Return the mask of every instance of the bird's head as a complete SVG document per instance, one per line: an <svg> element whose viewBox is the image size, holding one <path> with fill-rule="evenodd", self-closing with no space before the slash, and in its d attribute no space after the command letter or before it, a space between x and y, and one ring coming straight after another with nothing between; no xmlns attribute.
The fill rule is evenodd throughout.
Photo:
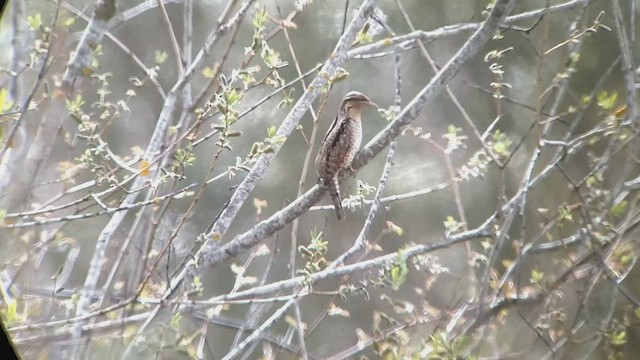
<svg viewBox="0 0 640 360"><path fill-rule="evenodd" d="M357 91L352 91L347 93L343 99L341 105L341 109L347 112L352 116L359 116L361 111L363 107L373 107L377 108L379 106L373 102L365 95Z"/></svg>

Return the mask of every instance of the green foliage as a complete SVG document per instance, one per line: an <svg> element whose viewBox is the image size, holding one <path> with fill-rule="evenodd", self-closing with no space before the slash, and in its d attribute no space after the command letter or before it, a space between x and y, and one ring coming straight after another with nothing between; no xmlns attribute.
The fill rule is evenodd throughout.
<svg viewBox="0 0 640 360"><path fill-rule="evenodd" d="M574 223L573 222L573 220L572 207L570 206L566 203L562 203L558 208L558 226L561 227L568 222Z"/></svg>
<svg viewBox="0 0 640 360"><path fill-rule="evenodd" d="M194 165L197 158L190 147L185 149L177 149L174 157L176 162L174 166L178 166L181 168Z"/></svg>
<svg viewBox="0 0 640 360"><path fill-rule="evenodd" d="M61 24L64 28L68 28L72 27L75 23L75 20L77 20L73 17L68 17L70 18L66 18L62 19Z"/></svg>
<svg viewBox="0 0 640 360"><path fill-rule="evenodd" d="M402 236L404 232L403 228L394 223L394 222L387 220L386 222L387 228L382 232L385 233L393 233L397 235L398 236Z"/></svg>
<svg viewBox="0 0 640 360"><path fill-rule="evenodd" d="M229 179L233 179L237 173L238 171L249 172L251 169L248 165L254 162L255 161L255 157L249 156L244 160L240 157L236 157L236 160L235 165L228 166L227 170L229 175Z"/></svg>
<svg viewBox="0 0 640 360"><path fill-rule="evenodd" d="M27 18L27 23L31 31L40 31L43 29L43 25L42 16L39 12L34 15L28 15Z"/></svg>
<svg viewBox="0 0 640 360"><path fill-rule="evenodd" d="M488 166L493 160L487 153L485 149L481 149L474 154L458 171L458 173L461 179L466 180L476 177L483 177L487 170Z"/></svg>
<svg viewBox="0 0 640 360"><path fill-rule="evenodd" d="M278 69L284 67L289 63L281 60L281 56L280 53L271 48L266 41L263 41L262 46L261 56L264 61L266 65L270 69ZM282 80L281 84L278 85L278 87L284 85L284 80Z"/></svg>
<svg viewBox="0 0 640 360"><path fill-rule="evenodd" d="M356 39L353 45L363 45L371 43L373 41L373 37L372 36L369 32L370 25L367 21L363 27L356 35Z"/></svg>
<svg viewBox="0 0 640 360"><path fill-rule="evenodd" d="M253 27L257 30L264 31L267 18L268 18L266 10L264 8L256 11L255 10L254 17L252 23Z"/></svg>
<svg viewBox="0 0 640 360"><path fill-rule="evenodd" d="M617 327L612 329L605 333L608 340L608 344L614 347L618 347L626 344L628 338L626 329L623 327Z"/></svg>
<svg viewBox="0 0 640 360"><path fill-rule="evenodd" d="M446 334L442 332L438 332L437 334L431 335L425 348L427 357L427 359L457 360L462 359L467 359L471 360L477 358L466 354L465 355L466 341L466 337L460 336L452 339L448 338Z"/></svg>
<svg viewBox="0 0 640 360"><path fill-rule="evenodd" d="M196 293L202 293L202 292L204 289L203 285L199 276L195 275L197 276L194 276L192 281L191 284L192 291L193 291Z"/></svg>
<svg viewBox="0 0 640 360"><path fill-rule="evenodd" d="M2 320L6 327L10 327L23 322L27 318L22 314L18 313L18 305L16 299L12 299L6 303L4 307L0 309L0 315L2 316Z"/></svg>
<svg viewBox="0 0 640 360"><path fill-rule="evenodd" d="M279 109L285 107L290 107L293 105L294 101L293 95L295 92L295 88L293 88L289 90L291 91L283 91L283 99L278 103L277 108Z"/></svg>
<svg viewBox="0 0 640 360"><path fill-rule="evenodd" d="M392 289L395 291L399 290L400 286L406 281L408 274L409 270L407 265L406 258L399 252L396 258L388 271L390 280L391 281Z"/></svg>
<svg viewBox="0 0 640 360"><path fill-rule="evenodd" d="M103 48L102 44L98 44L93 50L91 54L92 55L91 60L91 69L84 69L85 75L87 75L98 69L99 69L100 65L99 58L102 54Z"/></svg>
<svg viewBox="0 0 640 360"><path fill-rule="evenodd" d="M284 86L285 82L283 78L279 75L278 69L288 66L288 62L281 60L281 56L280 53L271 48L265 40L262 43L261 59L262 58L265 64L270 71L269 75L265 78L264 83L275 88L279 88Z"/></svg>
<svg viewBox="0 0 640 360"><path fill-rule="evenodd" d="M606 91L602 91L598 93L597 98L597 105L603 110L610 110L614 108L617 102L618 94L617 92L613 92L609 93Z"/></svg>
<svg viewBox="0 0 640 360"><path fill-rule="evenodd" d="M156 50L155 55L155 60L156 64L163 64L168 58L168 54L166 51Z"/></svg>
<svg viewBox="0 0 640 360"><path fill-rule="evenodd" d="M77 94L75 98L71 100L65 100L67 110L69 110L69 114L72 119L81 124L84 120L82 115L83 115L82 107L85 103L81 95Z"/></svg>
<svg viewBox="0 0 640 360"><path fill-rule="evenodd" d="M238 71L237 76L242 82L245 90L249 88L249 86L256 82L255 76L261 69L259 65L251 66L245 68ZM292 89L291 94L294 89Z"/></svg>
<svg viewBox="0 0 640 360"><path fill-rule="evenodd" d="M311 285L309 276L312 274L322 270L326 267L327 263L325 258L328 248L328 242L323 239L323 233L314 229L310 234L311 238L310 244L307 246L299 245L298 251L303 259L306 261L305 265L303 269L299 269L295 272L304 276L306 285Z"/></svg>
<svg viewBox="0 0 640 360"><path fill-rule="evenodd" d="M410 337L406 332L400 331L381 338L374 343L374 350L379 357L386 360L390 359L433 360L476 360L477 356L471 355L467 353L467 337L460 336L450 339L445 333L441 331L429 336L429 339L419 346L410 346ZM381 316L381 312L374 314L374 330L377 330L382 319L388 322L394 323L395 321L386 316Z"/></svg>
<svg viewBox="0 0 640 360"><path fill-rule="evenodd" d="M283 136L277 134L277 130L275 126L271 126L267 128L267 138L264 140L268 143L274 145L279 145L283 143L287 139Z"/></svg>
<svg viewBox="0 0 640 360"><path fill-rule="evenodd" d="M27 23L29 30L33 32L35 36L35 39L29 51L29 56L30 60L28 64L31 69L35 69L35 66L42 61L50 46L51 36L51 28L45 25L41 13L35 13L37 14L27 16Z"/></svg>
<svg viewBox="0 0 640 360"><path fill-rule="evenodd" d="M503 58L505 54L513 50L515 48L511 47L510 47L505 49L499 50L495 50L495 49L488 52L485 56L484 61L486 62L495 61Z"/></svg>
<svg viewBox="0 0 640 360"><path fill-rule="evenodd" d="M506 134L503 133L498 129L493 132L491 140L486 143L491 149L495 155L500 158L508 158L511 153L509 149L512 144L512 140L508 138Z"/></svg>
<svg viewBox="0 0 640 360"><path fill-rule="evenodd" d="M442 136L447 142L447 147L445 151L447 153L451 153L456 150L466 147L466 142L468 138L467 136L461 134L462 129L458 127L452 126L454 125L449 125L447 129L447 133Z"/></svg>
<svg viewBox="0 0 640 360"><path fill-rule="evenodd" d="M267 13L264 8L258 10L254 12L254 17L252 23L254 30L254 34L252 38L252 42L251 47L247 50L250 51L256 51L264 39L264 35L265 25L267 18ZM245 53L248 52L245 49Z"/></svg>
<svg viewBox="0 0 640 360"><path fill-rule="evenodd" d="M205 66L202 71L202 75L206 78L210 79L214 77L215 75L215 70L208 66Z"/></svg>
<svg viewBox="0 0 640 360"><path fill-rule="evenodd" d="M263 154L273 153L274 149L282 144L286 141L286 137L277 134L277 129L274 125L267 128L267 136L264 140L259 142L255 142L252 147L248 156L249 159L254 159Z"/></svg>
<svg viewBox="0 0 640 360"><path fill-rule="evenodd" d="M359 179L357 181L356 194L347 197L343 199L344 206L350 209L354 209L365 206L365 201L369 195L371 195L376 189L376 187L372 186L367 183Z"/></svg>
<svg viewBox="0 0 640 360"><path fill-rule="evenodd" d="M505 54L513 50L513 47L503 49L499 50L495 49L490 51L485 55L484 60L487 63L491 63L488 68L494 77L494 81L489 84L494 89L493 96L496 99L500 99L504 98L503 89L510 89L512 86L504 81L504 73L503 66L498 62L503 59ZM502 39L502 34L498 31L494 37L494 40L498 40Z"/></svg>
<svg viewBox="0 0 640 360"><path fill-rule="evenodd" d="M237 290L245 286L253 285L257 282L257 278L252 276L248 276L245 274L246 268L242 266L235 264L231 264L231 270L235 275L235 281L233 289Z"/></svg>
<svg viewBox="0 0 640 360"><path fill-rule="evenodd" d="M620 217L625 214L629 204L627 200L623 200L616 204L611 207L610 209L612 216L619 218Z"/></svg>
<svg viewBox="0 0 640 360"><path fill-rule="evenodd" d="M237 90L229 84L221 86L221 92L216 94L213 105L220 113L219 119L221 120L222 128L227 128L237 121L238 114L237 107L244 94L245 93L237 91ZM227 82L226 79L220 82Z"/></svg>
<svg viewBox="0 0 640 360"><path fill-rule="evenodd" d="M635 246L631 243L627 243L623 244L617 244L613 250L608 260L608 265L610 269L616 276L621 277L625 277L632 268L636 261L637 253Z"/></svg>
<svg viewBox="0 0 640 360"><path fill-rule="evenodd" d="M26 313L18 313L18 304L17 300L10 296L6 291L5 284L0 283L0 293L3 306L0 307L0 317L6 328L19 324L23 323L26 319Z"/></svg>
<svg viewBox="0 0 640 360"><path fill-rule="evenodd" d="M387 108L378 108L378 112L383 118L389 122L393 120L398 114L400 109L396 106L391 106Z"/></svg>
<svg viewBox="0 0 640 360"><path fill-rule="evenodd" d="M8 99L7 96L8 94L5 88L0 88L0 113L4 113L10 110L13 106L13 102Z"/></svg>
<svg viewBox="0 0 640 360"><path fill-rule="evenodd" d="M450 216L447 216L446 219L443 224L447 233L448 234L452 234L457 232L463 229L464 227L464 223L457 221L454 217Z"/></svg>
<svg viewBox="0 0 640 360"><path fill-rule="evenodd" d="M543 272L536 269L532 269L529 281L533 284L541 288L543 284L542 281L544 278L544 274Z"/></svg>

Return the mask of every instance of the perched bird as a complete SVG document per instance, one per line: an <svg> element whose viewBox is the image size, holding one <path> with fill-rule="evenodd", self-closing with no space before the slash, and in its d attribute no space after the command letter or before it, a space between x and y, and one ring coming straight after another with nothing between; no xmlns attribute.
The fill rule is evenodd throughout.
<svg viewBox="0 0 640 360"><path fill-rule="evenodd" d="M366 95L356 91L350 91L342 100L336 117L321 144L315 163L316 169L320 177L318 183L325 187L329 193L335 208L338 220L341 220L344 213L341 203L338 174L341 169L350 167L351 163L361 144L362 138L362 131L361 116L362 108L366 106L377 107Z"/></svg>

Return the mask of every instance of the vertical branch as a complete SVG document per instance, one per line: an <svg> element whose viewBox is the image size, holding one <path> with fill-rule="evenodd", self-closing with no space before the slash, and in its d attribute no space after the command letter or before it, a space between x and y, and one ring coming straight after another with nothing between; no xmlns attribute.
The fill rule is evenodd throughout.
<svg viewBox="0 0 640 360"><path fill-rule="evenodd" d="M188 273L192 273L194 269L201 270L207 268L212 261L211 254L215 252L218 246L217 242L224 234L243 203L269 166L273 158L282 147L278 145L271 154L265 154L260 157L250 172L237 188L231 198L227 207L225 207L214 224L204 243L195 255L195 261L191 261L188 266L184 269L171 280L163 297L165 299L169 297L183 281ZM326 76L331 76L341 64L347 60L347 51L355 39L356 33L361 29L369 15L372 11L377 0L366 0L349 26L347 31L340 39L331 57L289 113L279 128L277 134L286 137L290 134L328 80ZM139 329L136 337L142 335L147 327L160 310L161 306L156 306ZM131 351L132 347L128 345L125 355ZM186 76L193 70L191 66ZM322 195L318 191L315 196ZM197 56L195 61L199 61Z"/></svg>
<svg viewBox="0 0 640 360"><path fill-rule="evenodd" d="M247 0L236 14L227 22L214 29L185 74L179 79L167 96L164 103L155 128L143 155L144 160L151 163L163 144L179 96L194 74L197 67L204 56L217 42L222 35L227 32L230 27L241 21L251 5L256 0ZM76 311L79 316L85 315L88 311L88 306L98 282L104 260L104 256L114 234L129 211L122 211L114 214L99 235L80 299ZM120 206L127 206L133 203L138 195L138 192L130 192L122 202ZM146 180L142 177L137 177L129 189L139 189ZM148 191L148 198L159 185L156 181L153 188ZM159 176L159 169L153 176Z"/></svg>
<svg viewBox="0 0 640 360"><path fill-rule="evenodd" d="M41 60L42 62L35 82L29 94L20 107L18 119L14 123L10 131L4 140L0 152L0 161L6 161L0 169L0 177L10 179L1 183L0 195L6 194L5 208L14 209L19 206L23 206L29 194L29 190L42 163L50 153L56 139L56 135L61 126L64 116L59 114L64 114L64 102L60 95L54 101L53 109L48 112L51 116L42 120L35 137L29 144L25 144L19 151L23 153L28 152L25 160L12 152L12 156L5 159L6 151L13 146L14 137L18 132L34 97L40 87L50 65L49 61L53 44L53 35L52 35L45 53ZM60 1L57 1L50 32L55 34L60 8ZM19 165L21 171L8 171Z"/></svg>
<svg viewBox="0 0 640 360"><path fill-rule="evenodd" d="M165 7L163 0L157 0L159 11L160 9L161 16L166 25L169 38L174 54L176 60L176 64L178 72L178 77L181 78L184 76L185 58L182 52L173 28L173 26Z"/></svg>
<svg viewBox="0 0 640 360"><path fill-rule="evenodd" d="M23 29L25 0L17 0L11 3L11 44L12 50L11 59L10 80L8 96L9 101L16 104L20 101L22 83L22 79L19 75L24 64L21 63L24 55L24 38ZM11 182L11 174L15 174L17 168L21 165L18 159L22 158L28 147L26 143L26 129L17 122L12 130L14 135L9 134L10 148L8 145L4 153L0 152L0 195L4 194L4 190Z"/></svg>
<svg viewBox="0 0 640 360"><path fill-rule="evenodd" d="M396 143L394 140L390 145L383 169L373 201L364 224L359 234L351 248L344 253L330 264L326 269L333 269L343 264L354 254L364 248L367 244L367 239L370 228L373 221L376 216L380 206L380 200L389 177L395 153ZM398 46L394 55L395 80L394 99L394 108L396 111L401 108L402 99L401 94L402 79L401 72L401 66L400 47Z"/></svg>
<svg viewBox="0 0 640 360"><path fill-rule="evenodd" d="M631 48L625 28L621 8L618 0L612 0L611 2L619 48L622 55L622 69L626 87L626 96L629 118L632 122L632 126L636 131L640 131L640 126L638 122L638 116L636 100L636 88L634 74L634 62L631 52ZM634 14L631 15L633 18Z"/></svg>
<svg viewBox="0 0 640 360"><path fill-rule="evenodd" d="M376 135L355 158L353 164L354 169L362 167L371 159L386 147L392 140L396 138L409 123L418 116L423 107L435 97L449 81L457 75L463 64L474 56L489 39L505 17L511 10L515 2L511 0L497 0L494 5L489 15L479 28L466 42L463 46L411 101L392 122Z"/></svg>
<svg viewBox="0 0 640 360"><path fill-rule="evenodd" d="M21 64L24 54L24 37L23 32L24 14L25 0L16 0L11 3L11 20L12 24L11 29L11 45L12 49L10 82L9 93L9 100L15 103L19 99L21 87L20 85L21 80L19 76Z"/></svg>
<svg viewBox="0 0 640 360"><path fill-rule="evenodd" d="M308 142L308 147L305 156L298 184L297 197L301 196L304 191L304 186L317 134L318 124L318 118L312 104L308 107L313 120L312 130ZM296 321L295 329L298 337L299 346L303 359L307 360L308 357L305 340L305 330L299 303L298 299L294 299L294 313ZM292 224L291 233L291 240L289 262L289 277L294 279L296 270L296 259L298 244L299 218L296 218ZM279 5L276 3L282 28L297 74L300 78L303 92L307 87L305 80L302 76L302 72L288 32L287 25L282 18ZM328 98L328 93L324 98L320 108L321 113L322 109ZM304 132L301 131L304 137Z"/></svg>

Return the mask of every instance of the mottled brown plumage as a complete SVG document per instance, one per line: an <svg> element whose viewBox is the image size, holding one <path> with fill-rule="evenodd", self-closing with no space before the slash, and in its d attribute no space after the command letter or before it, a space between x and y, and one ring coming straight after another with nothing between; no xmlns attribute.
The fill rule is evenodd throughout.
<svg viewBox="0 0 640 360"><path fill-rule="evenodd" d="M324 139L321 144L315 163L317 171L320 177L319 183L327 188L335 208L338 219L340 221L344 213L341 202L338 178L338 174L341 169L349 167L361 144L362 136L361 111L363 106L369 106L378 107L368 97L361 93L356 91L351 91L342 100L338 113Z"/></svg>

